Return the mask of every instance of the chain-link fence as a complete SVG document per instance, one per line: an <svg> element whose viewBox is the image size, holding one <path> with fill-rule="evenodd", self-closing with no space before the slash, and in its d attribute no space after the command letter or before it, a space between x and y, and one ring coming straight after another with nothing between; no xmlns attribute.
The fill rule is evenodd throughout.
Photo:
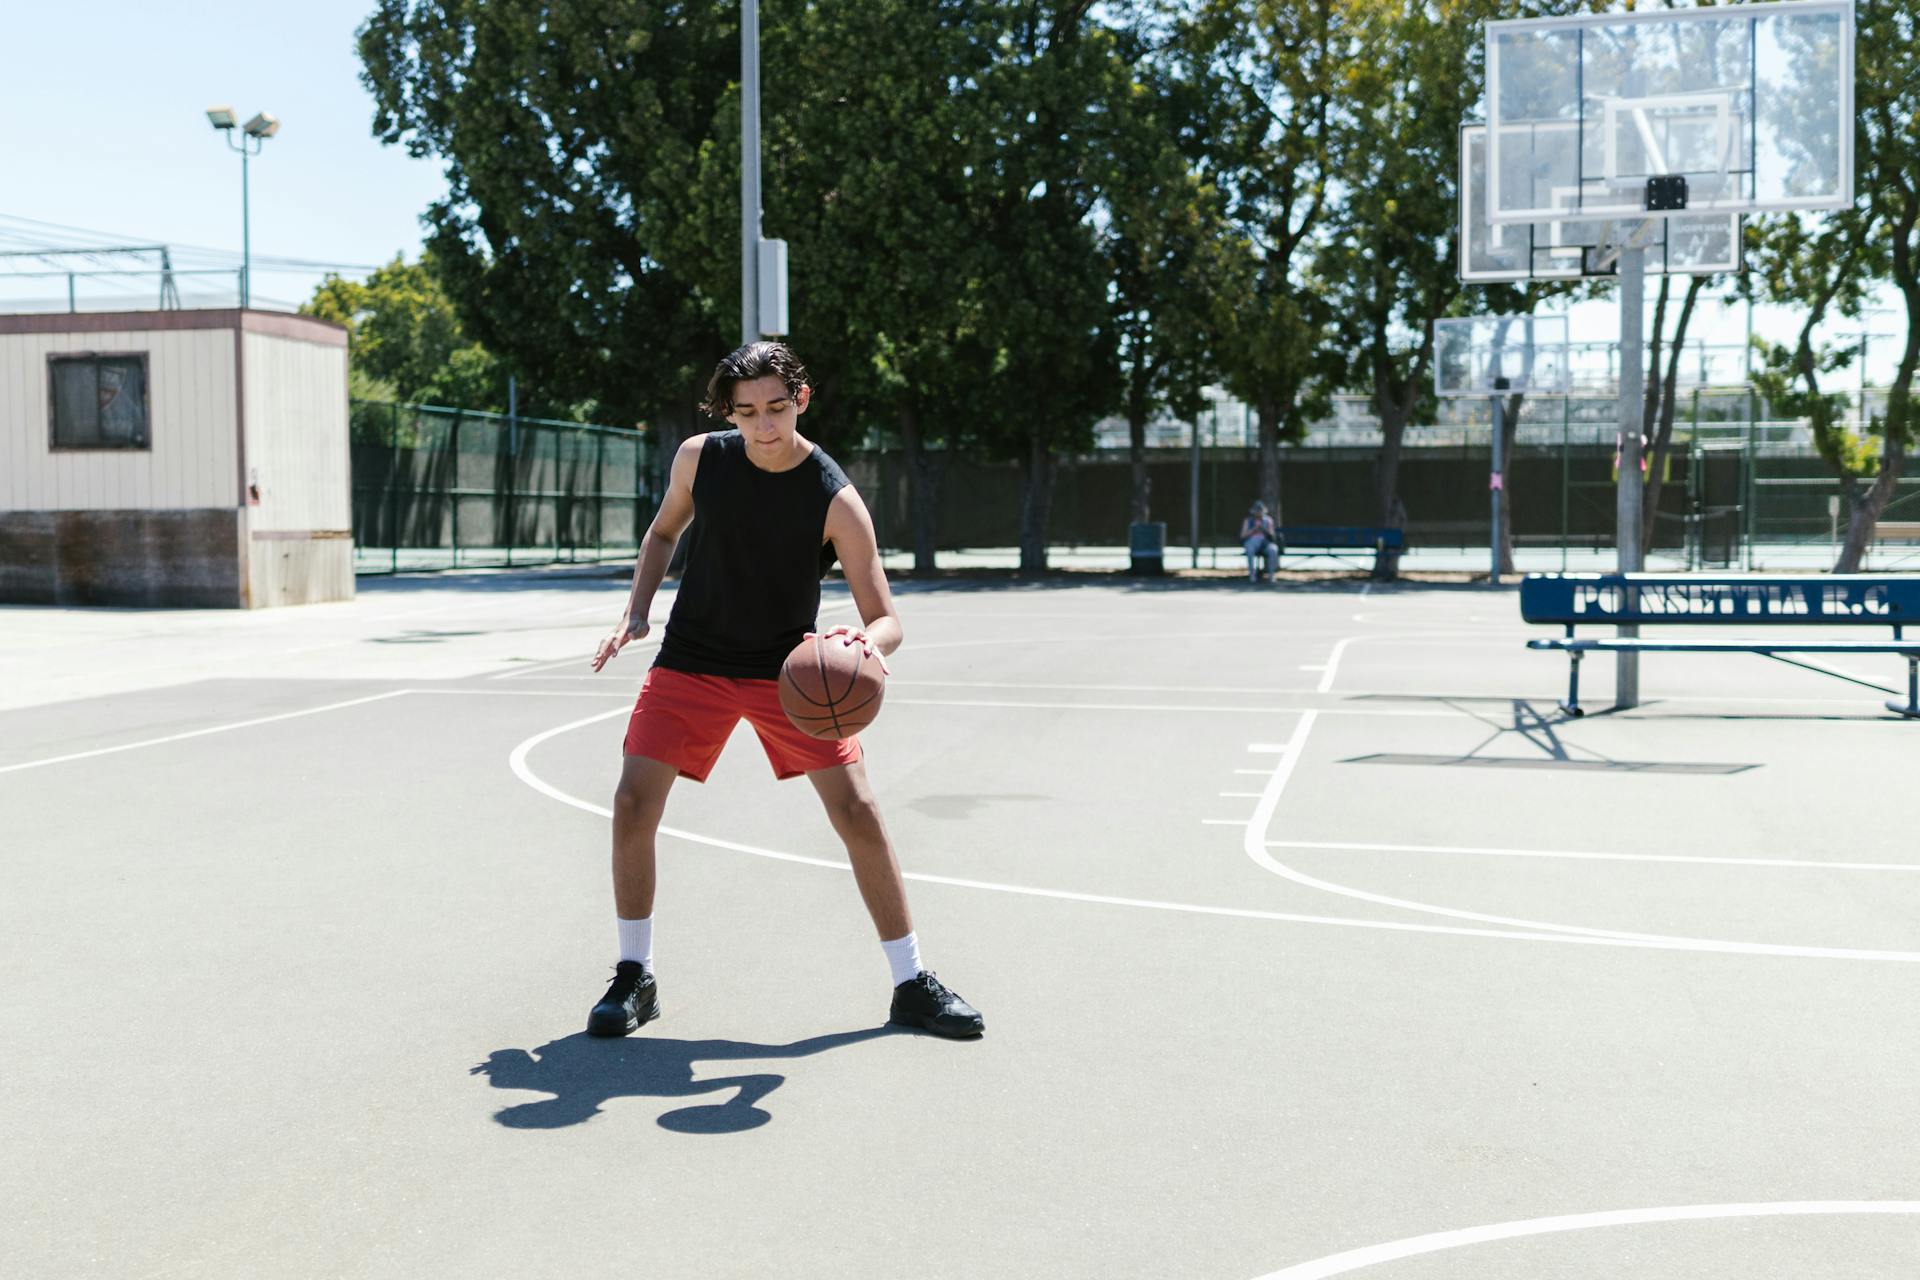
<svg viewBox="0 0 1920 1280"><path fill-rule="evenodd" d="M1804 569L1832 563L1847 527L1839 480L1816 452L1803 423L1744 420L1747 396L1728 393L1683 399L1660 474L1649 552L1664 565L1689 568ZM1559 550L1563 568L1585 553L1610 552L1616 543L1617 401L1575 398L1530 399L1523 407L1504 489L1515 545L1541 553ZM1491 424L1484 417L1409 428L1397 478L1409 546L1416 551L1484 549L1490 538ZM1239 522L1260 489L1258 450L1237 442L1216 444L1205 416L1183 442L1146 450L1151 519L1166 522L1169 546L1225 550L1232 562ZM1381 519L1376 489L1381 437L1376 426L1321 431L1280 451L1280 515L1283 525L1371 526ZM1063 548L1125 546L1133 476L1125 449L1104 448L1058 461L1050 503L1049 542ZM955 457L943 466L934 543L943 550L1006 547L1017 542L1026 477L1021 465ZM907 550L913 537L905 457L895 449L843 458L871 504L883 546ZM1920 547L1911 534L1920 517L1920 457L1911 457L1866 564L1872 569L1920 569Z"/></svg>
<svg viewBox="0 0 1920 1280"><path fill-rule="evenodd" d="M358 572L370 573L632 559L658 502L659 458L651 437L630 430L417 405L356 401L352 405L353 521ZM1650 553L1670 565L1759 569L1829 563L1846 531L1839 484L1799 423L1743 420L1747 396L1702 394L1683 401L1659 487ZM1516 547L1568 557L1609 550L1615 543L1616 402L1574 397L1533 399L1523 404L1505 490ZM1457 420L1409 429L1398 478L1409 545L1414 551L1484 547L1488 539L1489 424ZM1216 443L1205 417L1181 445L1147 450L1152 518L1167 522L1169 544L1237 552L1238 522L1259 490L1258 451L1241 443ZM1356 424L1281 450L1281 519L1294 525L1371 525L1377 522L1378 429ZM1018 542L1026 483L1021 465L955 457L945 464L935 525L935 545L948 550L1009 547ZM1063 548L1125 545L1133 478L1125 449L1099 449L1058 461L1050 506L1049 542ZM872 507L882 547L904 551L913 541L905 459L898 450L844 451L838 454ZM1913 458L1883 521L1893 527L1920 525L1920 458ZM1920 541L1878 543L1867 559L1871 568L1920 568Z"/></svg>
<svg viewBox="0 0 1920 1280"><path fill-rule="evenodd" d="M353 527L357 572L365 573L633 559L658 497L656 454L650 438L631 430L418 405L355 401L351 405Z"/></svg>

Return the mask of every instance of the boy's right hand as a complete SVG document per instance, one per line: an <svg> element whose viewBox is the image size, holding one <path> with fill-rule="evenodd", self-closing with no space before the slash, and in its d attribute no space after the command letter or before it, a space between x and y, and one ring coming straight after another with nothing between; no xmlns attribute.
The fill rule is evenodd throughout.
<svg viewBox="0 0 1920 1280"><path fill-rule="evenodd" d="M627 644L645 637L650 631L650 623L643 618L626 620L599 644L591 661L591 669L597 673Z"/></svg>

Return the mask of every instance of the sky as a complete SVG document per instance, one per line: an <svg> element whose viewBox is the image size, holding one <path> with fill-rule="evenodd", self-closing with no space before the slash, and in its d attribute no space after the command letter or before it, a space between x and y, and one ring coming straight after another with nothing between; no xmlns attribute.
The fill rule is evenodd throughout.
<svg viewBox="0 0 1920 1280"><path fill-rule="evenodd" d="M8 4L8 38L0 59L0 233L7 249L82 238L17 221L23 218L111 234L111 238L240 252L241 245L241 161L205 119L208 105L231 104L243 121L262 109L281 118L281 131L251 163L252 245L254 254L369 266L420 252L420 213L446 190L440 167L379 143L371 134L372 100L359 82L353 32L373 6L365 0L319 0L219 7L177 0L69 0L62 4ZM310 295L319 273L267 273L256 265L253 292L259 305L293 305ZM0 306L11 310L20 298L64 295L64 280L0 280ZM215 286L182 279L181 290Z"/></svg>
<svg viewBox="0 0 1920 1280"><path fill-rule="evenodd" d="M373 138L371 99L359 81L354 35L372 0L305 0L219 10L185 0L70 0L63 4L9 4L9 38L0 56L0 249L110 240L171 244L182 251L176 265L232 267L241 248L241 164L203 115L209 104L232 105L242 120L263 109L280 117L283 126L251 166L253 252L259 258L278 257L365 267L420 253L420 214L446 190L440 167ZM0 310L64 307L64 279L8 277L7 271L48 270L49 263L0 258ZM256 305L291 308L312 294L321 270L281 271L259 262L253 283ZM1746 308L1707 305L1693 327L1693 338L1738 348L1746 342ZM1573 307L1570 325L1574 341L1609 341L1618 334L1611 297ZM152 306L158 279L79 282L80 295L124 294L133 306ZM1763 307L1754 321L1757 332L1785 341L1794 333L1792 314ZM195 290L232 290L231 276L180 279L189 306ZM1870 319L1870 329L1893 330L1895 316ZM223 257L187 253L186 245L220 251Z"/></svg>

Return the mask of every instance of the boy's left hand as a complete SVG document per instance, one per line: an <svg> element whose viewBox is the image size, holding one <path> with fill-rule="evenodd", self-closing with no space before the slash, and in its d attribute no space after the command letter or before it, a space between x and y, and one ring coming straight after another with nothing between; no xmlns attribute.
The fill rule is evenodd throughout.
<svg viewBox="0 0 1920 1280"><path fill-rule="evenodd" d="M866 656L878 662L883 672L890 675L890 670L884 656L872 640L863 630L842 624L819 634L823 638L837 638L844 644L851 646L856 644L860 646Z"/></svg>

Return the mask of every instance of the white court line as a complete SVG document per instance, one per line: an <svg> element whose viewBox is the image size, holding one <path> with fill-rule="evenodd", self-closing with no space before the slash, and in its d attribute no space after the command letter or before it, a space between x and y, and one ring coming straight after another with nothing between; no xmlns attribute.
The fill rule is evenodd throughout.
<svg viewBox="0 0 1920 1280"><path fill-rule="evenodd" d="M1550 932L1483 929L1445 925L1323 916L1162 901L1041 888L903 871L906 880L1040 898L1201 915L1390 932L1504 939L1576 945L1811 958L1920 963L1920 953L1731 943L1678 938L1656 940ZM508 763L513 773L536 791L563 804L610 820L612 810L563 792L535 774L527 760L533 748L561 734L629 712L623 707L556 726L527 738L511 751ZM661 825L660 833L688 842L774 860L850 872L846 863L768 849Z"/></svg>
<svg viewBox="0 0 1920 1280"><path fill-rule="evenodd" d="M1264 843L1270 847L1304 849L1511 857L1529 858L1666 863L1751 867L1886 872L1920 872L1920 864L1903 863L1830 862L1816 860L1597 852L1532 850L1507 848L1320 841L1269 840ZM1248 794L1221 792L1222 796Z"/></svg>
<svg viewBox="0 0 1920 1280"><path fill-rule="evenodd" d="M1518 630L1503 632L1489 630L1484 632L1432 631L1357 634L1344 637L1336 642L1327 659L1322 677L1315 692L1327 693L1332 691L1340 662L1349 646L1360 641L1420 641L1430 645L1459 645L1478 646L1501 640L1523 640L1537 634L1537 630Z"/></svg>
<svg viewBox="0 0 1920 1280"><path fill-rule="evenodd" d="M1206 712L1267 715L1307 714L1317 708L1210 704L1057 702L910 698L888 698L887 705L974 707L1002 709L1071 710L1090 710L1124 712ZM1339 708L1326 710L1331 714L1397 718L1454 718L1464 713L1452 710L1422 711L1373 708Z"/></svg>
<svg viewBox="0 0 1920 1280"><path fill-rule="evenodd" d="M520 665L486 677L493 680L528 677L532 673L576 663L583 665L590 664L593 654L590 650L583 654L551 661ZM650 630L647 636L624 647L621 652L625 653L639 648L657 646L662 642L666 625L665 620L655 621L650 615L649 620ZM852 607L855 602L850 597L822 603L816 615L830 613ZM581 679L594 678L590 676L569 678Z"/></svg>
<svg viewBox="0 0 1920 1280"><path fill-rule="evenodd" d="M1920 1215L1920 1201L1867 1200L1863 1201L1813 1201L1699 1205L1620 1210L1538 1218L1427 1234L1349 1251L1268 1273L1258 1280L1320 1280L1388 1262L1488 1242L1596 1228L1682 1221L1703 1221L1782 1216L1869 1215Z"/></svg>
<svg viewBox="0 0 1920 1280"><path fill-rule="evenodd" d="M365 704L404 695L408 690L394 690L377 694L284 713L198 729L165 736L36 760L0 766L0 774L13 772L133 750Z"/></svg>
<svg viewBox="0 0 1920 1280"><path fill-rule="evenodd" d="M1760 954L1836 958L1874 958L1920 961L1920 952L1869 952L1858 949L1733 942L1595 928L1470 911L1378 894L1309 876L1273 857L1266 848L1265 834L1273 820L1282 791L1296 765L1318 713L1309 712L1301 716L1281 758L1243 831L1243 850L1255 864L1291 882L1339 896L1412 912L1569 936L1627 941L1643 945L1666 946L1740 954ZM1273 751L1270 745L1254 744L1249 751Z"/></svg>
<svg viewBox="0 0 1920 1280"><path fill-rule="evenodd" d="M887 706L927 706L1033 710L1164 711L1187 713L1223 712L1233 714L1255 713L1277 715L1301 714L1312 709L1327 715L1378 718L1447 718L1471 713L1455 710L1394 710L1379 708L1330 707L1314 709L1297 707L1249 707L1213 704L1108 704L1081 702L1028 702L888 697ZM619 694L566 690L522 690L506 691L466 687L410 689L419 693L584 698L615 696L633 697L637 690L637 683ZM579 679L612 682L620 677L602 674ZM1235 770L1265 776L1268 770Z"/></svg>
<svg viewBox="0 0 1920 1280"><path fill-rule="evenodd" d="M1184 630L1176 632L1132 632L1098 635L1032 636L1004 636L982 639L917 643L912 646L914 652L963 648L1025 646L1037 644L1087 644L1104 641L1175 640L1185 642L1235 639L1256 639L1272 641L1272 631L1201 631Z"/></svg>
<svg viewBox="0 0 1920 1280"><path fill-rule="evenodd" d="M940 687L1056 691L1083 691L1106 692L1290 695L1316 692L1305 688L1265 686L1156 685L1140 684L1095 684L1030 682L959 681L915 678L909 679L891 678L889 687Z"/></svg>
<svg viewBox="0 0 1920 1280"><path fill-rule="evenodd" d="M547 670L566 665L590 666L594 652L590 651L560 659L515 666L503 671L484 677L491 680L501 680L511 678L521 678L529 673ZM622 647L622 654L659 645L663 626L654 626L649 635ZM581 679L592 678L600 673L593 673L589 676L573 677ZM619 654L609 662L617 662Z"/></svg>

